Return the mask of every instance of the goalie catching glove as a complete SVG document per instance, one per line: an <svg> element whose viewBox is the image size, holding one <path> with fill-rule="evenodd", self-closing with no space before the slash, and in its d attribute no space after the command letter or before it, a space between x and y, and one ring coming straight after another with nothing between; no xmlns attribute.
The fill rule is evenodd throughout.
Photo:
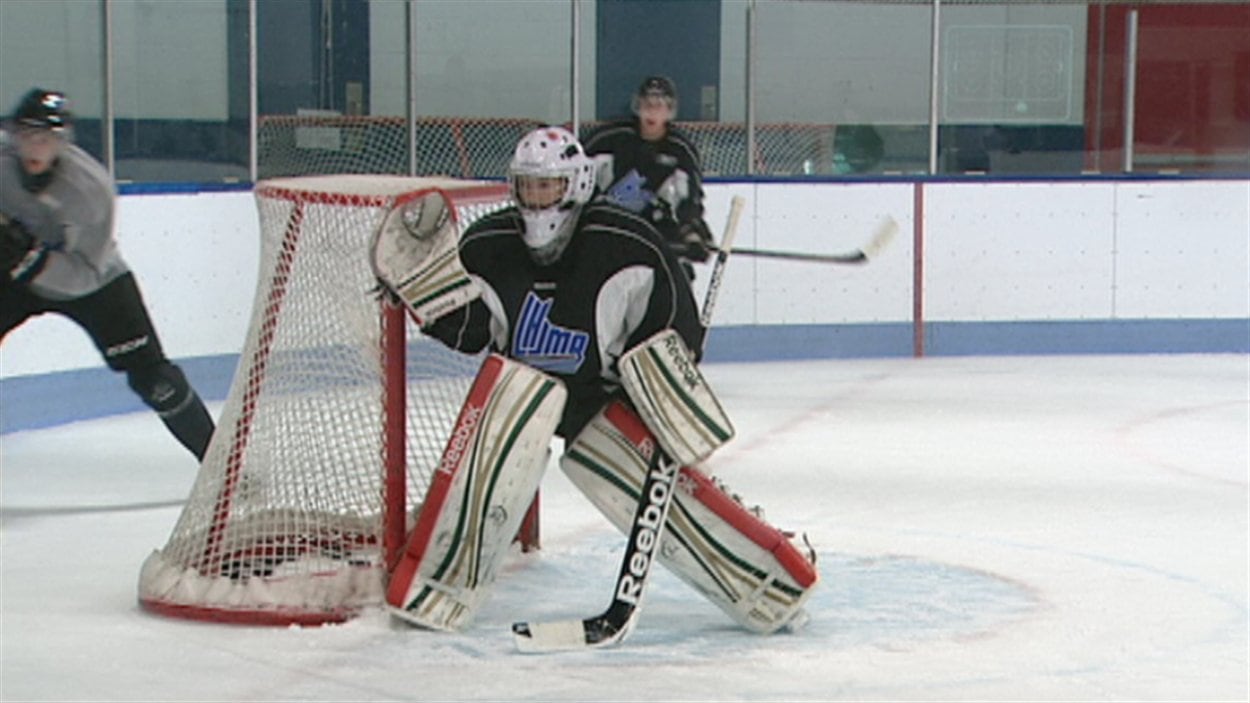
<svg viewBox="0 0 1250 703"><path fill-rule="evenodd" d="M396 295L410 311L419 325L423 326L452 310L464 305L480 296L481 290L463 267L458 254L459 237L454 213L442 191L426 191L400 196L373 235L370 245L370 263L375 275L381 284Z"/></svg>

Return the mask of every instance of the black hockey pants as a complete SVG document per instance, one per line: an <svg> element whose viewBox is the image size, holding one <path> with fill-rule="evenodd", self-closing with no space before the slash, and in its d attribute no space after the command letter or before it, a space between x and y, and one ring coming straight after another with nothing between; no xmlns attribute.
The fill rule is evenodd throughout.
<svg viewBox="0 0 1250 703"><path fill-rule="evenodd" d="M73 320L90 336L110 369L126 374L129 385L148 406L156 410L171 433L198 459L203 458L214 429L212 420L202 401L190 386L181 370L166 358L133 275L128 272L87 296L64 301L46 299L29 291L26 286L14 284L6 280L0 283L0 340L31 317L47 313L61 314Z"/></svg>

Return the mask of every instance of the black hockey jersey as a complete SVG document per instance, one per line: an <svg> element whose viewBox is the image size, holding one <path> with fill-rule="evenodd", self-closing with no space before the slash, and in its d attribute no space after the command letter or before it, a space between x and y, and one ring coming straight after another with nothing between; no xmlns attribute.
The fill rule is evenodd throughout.
<svg viewBox="0 0 1250 703"><path fill-rule="evenodd" d="M467 271L476 278L484 293L479 299L436 320L424 330L453 348L472 353L490 346L492 350L563 379L569 393L568 401L557 434L571 439L619 388L616 362L624 352L664 329L675 329L696 355L702 350L703 332L692 293L676 260L660 240L658 233L641 218L607 202L585 205L566 250L558 261L543 267L534 262L521 237L524 223L517 208L507 209L474 223L461 238L460 257Z"/></svg>
<svg viewBox="0 0 1250 703"><path fill-rule="evenodd" d="M685 134L670 124L664 138L653 142L641 139L636 119L609 125L591 133L583 141L585 152L592 157L604 154L612 154L612 183L605 188L605 195L611 201L646 217L669 239L676 239L676 231L681 224L701 223L704 213L701 163L696 149Z"/></svg>

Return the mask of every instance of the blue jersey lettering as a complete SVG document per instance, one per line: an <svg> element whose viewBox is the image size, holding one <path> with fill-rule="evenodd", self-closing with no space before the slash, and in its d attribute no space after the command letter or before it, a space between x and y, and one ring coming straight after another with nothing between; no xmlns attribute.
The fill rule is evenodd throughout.
<svg viewBox="0 0 1250 703"><path fill-rule="evenodd" d="M522 307L513 341L511 355L516 359L544 371L570 375L576 372L584 361L589 345L590 335L586 332L566 329L553 324L548 320L553 301L540 298L531 291L527 295Z"/></svg>

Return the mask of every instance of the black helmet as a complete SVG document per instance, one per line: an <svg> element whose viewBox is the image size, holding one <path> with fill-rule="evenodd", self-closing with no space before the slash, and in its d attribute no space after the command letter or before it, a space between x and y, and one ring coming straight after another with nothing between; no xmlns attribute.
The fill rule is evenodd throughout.
<svg viewBox="0 0 1250 703"><path fill-rule="evenodd" d="M674 115L677 111L677 93L675 85L671 79L661 76L649 76L641 83L634 95L631 102L632 109L635 114L639 113L640 106L645 98L658 97L667 100Z"/></svg>
<svg viewBox="0 0 1250 703"><path fill-rule="evenodd" d="M675 103L677 99L677 93L675 85L671 79L663 76L650 76L643 81L636 92L636 97L641 98L655 96L667 98L671 100Z"/></svg>
<svg viewBox="0 0 1250 703"><path fill-rule="evenodd" d="M36 87L27 92L18 105L13 114L12 119L16 126L48 129L57 132L63 132L71 126L72 116L68 109L68 100L63 93Z"/></svg>

